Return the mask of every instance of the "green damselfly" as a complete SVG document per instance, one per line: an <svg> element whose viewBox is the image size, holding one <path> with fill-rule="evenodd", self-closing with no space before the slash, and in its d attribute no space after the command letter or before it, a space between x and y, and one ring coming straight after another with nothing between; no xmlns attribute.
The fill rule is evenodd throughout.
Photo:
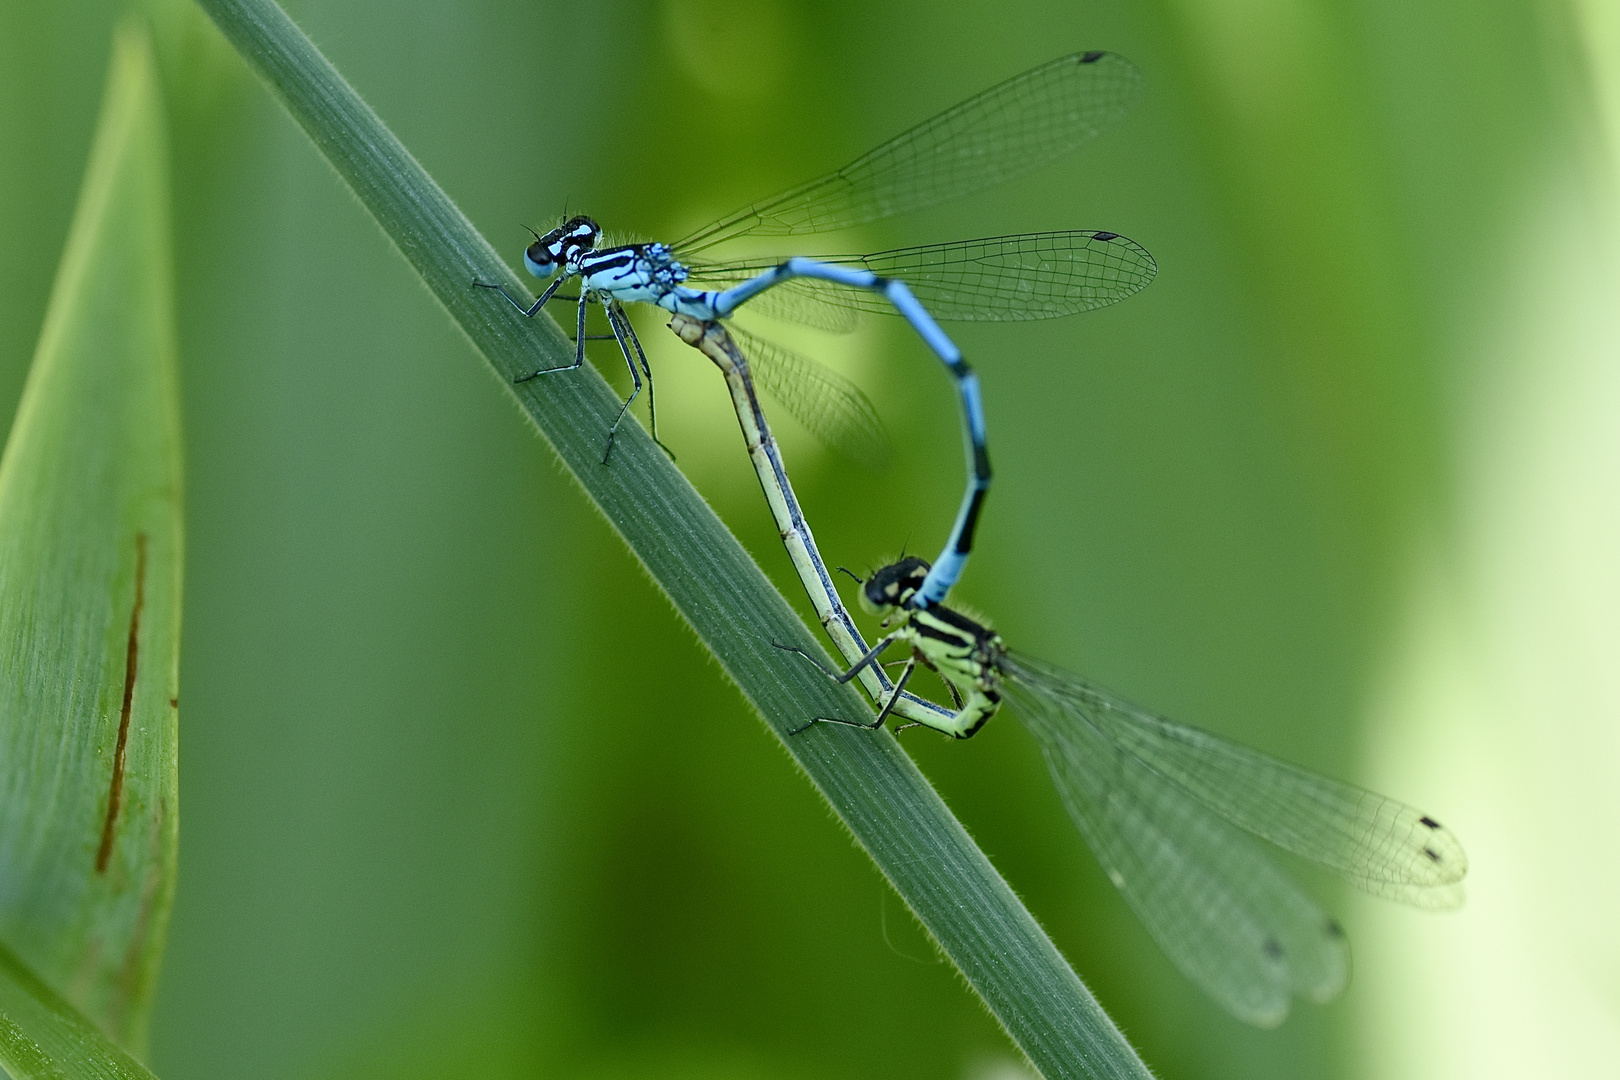
<svg viewBox="0 0 1620 1080"><path fill-rule="evenodd" d="M920 610L905 603L929 572L927 561L912 556L877 570L861 585L861 607L883 617L887 633L845 672L825 672L840 683L856 678L894 644L911 649L889 699L897 699L919 664L938 672L958 705L948 717L907 713L911 723L969 739L1008 701L1040 745L1064 804L1105 871L1167 955L1185 974L1239 1019L1271 1027L1285 1019L1293 995L1324 1002L1339 994L1348 977L1348 948L1342 928L1254 841L1256 837L1330 870L1369 893L1432 910L1460 906L1467 859L1458 839L1435 819L1400 802L1286 763L1213 734L1163 718L1113 696L1083 678L1010 650L995 631L941 604ZM886 700L874 721L813 717L794 733L825 723L877 729L895 712ZM781 646L819 664L800 649Z"/></svg>

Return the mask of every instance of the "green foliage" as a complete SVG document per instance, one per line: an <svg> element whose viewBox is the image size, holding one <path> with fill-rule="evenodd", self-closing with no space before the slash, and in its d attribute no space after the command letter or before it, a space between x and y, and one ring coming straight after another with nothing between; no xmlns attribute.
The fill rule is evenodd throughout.
<svg viewBox="0 0 1620 1080"><path fill-rule="evenodd" d="M606 5L553 0L282 0L289 11L514 267L530 226L586 212L623 237L666 239L840 163L963 96L1064 51L1112 48L1143 69L1147 91L1135 113L1075 159L981 197L828 241L825 250L867 250L1036 228L1117 229L1152 250L1162 274L1139 298L1081 318L959 330L984 387L997 476L972 569L955 594L1019 645L1147 706L1337 776L1371 782L1374 757L1403 761L1406 778L1375 785L1434 810L1476 845L1486 821L1536 821L1479 771L1480 724L1436 734L1420 710L1375 737L1393 671L1425 656L1405 645L1417 544L1459 575L1473 564L1473 520L1454 516L1463 471L1514 446L1466 404L1494 385L1561 420L1541 384L1583 320L1524 321L1537 296L1606 296L1564 214L1572 141L1592 118L1582 79L1613 81L1614 66L1569 53L1561 9L1523 0L1465 3L1038 0L682 0ZM1003 1080L1013 1051L689 631L331 168L190 0L165 0L173 16L156 37L170 113L187 448L185 860L153 1023L151 1064L169 1080L466 1077ZM1489 894L1443 922L1387 907L1376 918L1318 889L1352 935L1355 971L1343 1000L1257 1033L1229 1019L1167 962L1083 847L1021 725L997 721L970 743L899 740L1158 1074L1177 1080L1429 1077L1508 1043L1559 1045L1550 1017L1577 1027L1585 1008L1519 1010L1526 985L1484 937L1454 965L1423 950L1479 922ZM5 0L0 28L0 415L15 408L82 176L121 0ZM960 446L949 382L904 329L874 319L856 336L768 336L837 366L873 398L896 447L892 468L872 473L833 462L774 413L796 487L827 558L861 572L900 550L934 551L960 495ZM647 318L638 321L657 380L660 428L680 467L792 601L792 579L713 368ZM1549 925L1577 926L1563 971L1601 954L1603 922L1530 902L1518 909L1538 957ZM1568 897L1594 895L1568 876L1496 849L1496 875ZM1436 781L1448 763L1490 808L1472 821ZM1522 628L1571 657L1578 618ZM1594 719L1560 691L1502 700ZM624 393L629 380L609 344L589 358ZM1505 1012L1474 1008L1487 983L1519 997ZM1392 1047L1377 1018L1399 1013L1412 1042ZM1505 353L1533 340L1551 355L1519 365ZM1555 821L1567 850L1605 850ZM1459 681L1490 691L1495 663Z"/></svg>
<svg viewBox="0 0 1620 1080"><path fill-rule="evenodd" d="M811 667L772 646L774 641L816 647L805 627L682 475L639 428L628 428L607 468L602 463L602 439L619 407L614 392L600 379L583 370L575 377L529 381L512 391L580 483L783 743L1023 1051L1049 1077L1145 1076L1146 1070L1046 936L889 735L823 727L789 739L808 715L859 715L866 706L851 687L835 687ZM470 283L500 276L515 290L513 275L426 173L281 11L266 0L206 0L202 5L290 111L506 383L537 368L566 365L572 348L554 321L517 319L501 298Z"/></svg>
<svg viewBox="0 0 1620 1080"><path fill-rule="evenodd" d="M14 1080L151 1080L152 1074L113 1043L75 1008L56 994L0 944L0 1062Z"/></svg>
<svg viewBox="0 0 1620 1080"><path fill-rule="evenodd" d="M160 94L146 36L127 30L118 38L93 151L32 368L0 467L0 883L0 938L16 955L4 957L6 1041L0 1055L18 1076L138 1075L123 1063L104 1071L80 1071L98 1055L84 1022L24 973L24 964L111 1037L140 1052L174 892L177 826L177 714L181 563L179 414L176 387L166 145ZM25 1055L30 1038L62 1071L44 1069ZM36 1030L31 1018L50 1018L50 1031Z"/></svg>

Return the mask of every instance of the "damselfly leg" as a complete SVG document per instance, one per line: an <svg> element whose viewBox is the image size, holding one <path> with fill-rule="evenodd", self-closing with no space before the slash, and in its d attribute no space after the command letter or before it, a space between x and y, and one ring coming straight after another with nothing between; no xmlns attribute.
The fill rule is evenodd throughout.
<svg viewBox="0 0 1620 1080"><path fill-rule="evenodd" d="M1042 750L1056 787L1074 823L1117 888L1165 952L1183 972L1235 1016L1263 1028L1281 1023L1296 996L1322 1002L1337 996L1348 978L1348 949L1343 930L1262 847L1261 840L1333 871L1368 893L1436 911L1459 906L1468 861L1458 839L1434 818L1398 801L1284 762L1208 732L1166 719L1115 697L1085 679L1011 650L994 630L943 605L910 609L903 601L926 578L927 564L915 556L877 570L861 587L861 605L895 627L879 646L897 642L959 689L964 703L954 716L915 721L959 738L970 738L1008 700ZM817 717L796 730L821 721L870 728L873 724ZM872 663L879 650L873 649L858 662Z"/></svg>
<svg viewBox="0 0 1620 1080"><path fill-rule="evenodd" d="M794 493L786 467L755 388L753 367L726 327L718 322L704 322L676 313L669 326L681 340L709 357L725 378L748 453L788 555L825 632L847 662L855 662L868 654L867 646L839 595ZM858 681L873 701L892 713L920 723L950 717L952 710L895 687L880 664L868 664L859 670ZM828 413L794 410L812 431L826 430L823 425L875 423L875 415L856 388L840 385L830 371L810 369L803 377L828 381L822 400L832 406ZM806 361L802 358L757 341L752 344L770 357L770 367L779 375ZM859 582L859 577L843 567L838 568Z"/></svg>
<svg viewBox="0 0 1620 1080"><path fill-rule="evenodd" d="M784 236L841 230L929 206L1032 171L1073 150L1124 115L1141 90L1140 73L1116 53L1088 52L1057 58L975 95L824 176L732 213L676 242L598 246L602 230L590 217L576 216L536 239L524 252L525 268L540 280L579 278L582 294L650 304L704 322L726 317L748 302L810 312L888 311L903 316L946 367L956 385L965 434L968 482L944 549L931 565L930 578L910 601L919 608L941 603L964 569L991 476L978 378L935 319L1016 320L1049 318L1110 304L1143 288L1157 271L1146 250L1116 232L1075 230L1003 236L846 256L784 258L706 265L691 257L727 240L750 236ZM527 307L506 295L516 309L531 316L554 291L549 286L540 303ZM790 295L786 305L759 298Z"/></svg>
<svg viewBox="0 0 1620 1080"><path fill-rule="evenodd" d="M904 662L904 668L885 699L875 718L869 722L855 721L834 717L814 717L787 732L791 736L798 735L820 722L869 730L882 728L902 697L916 666L916 657ZM891 635L879 640L868 653L843 674L829 669L810 653L798 647L771 642L775 648L797 655L812 664L832 681L840 685L846 684L859 676L862 670L875 665L878 656L898 639ZM923 722L915 720L905 726L923 726Z"/></svg>
<svg viewBox="0 0 1620 1080"><path fill-rule="evenodd" d="M654 400L653 376L642 346L622 305L610 296L599 298L612 332L605 335L586 334L588 306L592 298L583 291L578 296L559 296L556 291L566 278L558 278L551 282L534 304L526 308L509 294L502 285L473 281L474 286L496 290L523 315L531 318L541 310L544 304L554 299L572 301L577 304L576 333L574 337L575 357L572 363L537 370L513 379L516 384L528 382L542 375L578 369L585 362L584 343L591 340L615 340L632 378L632 388L608 432L602 463L606 464L610 458L618 429L633 402L640 393L644 375L649 399L649 426L653 440L673 461L675 454L658 438Z"/></svg>

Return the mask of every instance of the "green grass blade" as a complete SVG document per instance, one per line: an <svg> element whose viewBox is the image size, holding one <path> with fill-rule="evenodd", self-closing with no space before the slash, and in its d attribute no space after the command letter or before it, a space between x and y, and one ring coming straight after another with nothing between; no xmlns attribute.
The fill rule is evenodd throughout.
<svg viewBox="0 0 1620 1080"><path fill-rule="evenodd" d="M175 882L178 658L181 542L179 417L176 385L165 133L154 67L144 35L128 29L118 36L103 108L81 196L31 369L0 467L0 938L32 971L125 1047L140 1053Z"/></svg>
<svg viewBox="0 0 1620 1080"><path fill-rule="evenodd" d="M0 944L0 1063L14 1080L151 1080L152 1074L106 1038L97 1027L43 983L7 949Z"/></svg>
<svg viewBox="0 0 1620 1080"><path fill-rule="evenodd" d="M815 649L810 633L680 473L635 423L624 426L610 467L602 466L603 437L619 408L618 398L590 368L512 386L512 377L570 361L573 349L551 319L520 319L500 296L469 286L474 278L522 289L515 276L379 119L274 3L263 0L199 0L203 7L302 126L476 347L660 586L1031 1061L1048 1077L1145 1077L1147 1070L1040 928L889 735L823 725L795 738L784 735L808 716L870 714L853 688L833 686L812 668L772 647L772 640ZM784 1001L783 1023L797 1010L847 1008L851 1023L899 1023L873 1002ZM679 725L694 720L672 708L670 715L648 718L647 738L680 738Z"/></svg>

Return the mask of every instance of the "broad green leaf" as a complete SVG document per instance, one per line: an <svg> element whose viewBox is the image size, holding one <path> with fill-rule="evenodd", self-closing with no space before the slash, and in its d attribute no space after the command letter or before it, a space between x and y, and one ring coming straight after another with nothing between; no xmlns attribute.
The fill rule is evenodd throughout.
<svg viewBox="0 0 1620 1080"><path fill-rule="evenodd" d="M7 949L0 944L0 1062L15 1080L150 1080L152 1074L107 1039L91 1022L45 985Z"/></svg>
<svg viewBox="0 0 1620 1080"><path fill-rule="evenodd" d="M103 107L81 195L30 373L0 466L0 939L26 967L124 1047L139 1053L173 895L177 831L177 696L181 554L179 417L176 386L166 148L159 87L145 34L127 28L117 38ZM23 1036L46 1045L6 1001L0 1023L8 1050ZM17 1075L82 1075L70 1070L43 1073L7 1056Z"/></svg>

